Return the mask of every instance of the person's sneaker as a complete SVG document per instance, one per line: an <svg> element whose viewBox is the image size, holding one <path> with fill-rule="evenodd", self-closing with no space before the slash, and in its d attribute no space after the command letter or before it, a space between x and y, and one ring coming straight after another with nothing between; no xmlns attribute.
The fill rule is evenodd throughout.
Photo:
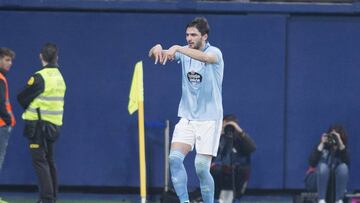
<svg viewBox="0 0 360 203"><path fill-rule="evenodd" d="M343 203L343 200L339 200L337 201L335 202L337 203Z"/></svg>
<svg viewBox="0 0 360 203"><path fill-rule="evenodd" d="M318 203L325 203L327 202L323 199L321 199L321 201L320 199Z"/></svg>

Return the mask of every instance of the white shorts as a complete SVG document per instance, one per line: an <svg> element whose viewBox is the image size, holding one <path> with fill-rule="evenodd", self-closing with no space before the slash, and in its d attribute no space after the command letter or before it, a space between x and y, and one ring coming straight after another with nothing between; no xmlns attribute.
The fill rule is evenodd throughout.
<svg viewBox="0 0 360 203"><path fill-rule="evenodd" d="M215 156L217 155L218 147L221 133L222 125L222 120L214 121L216 120L206 121L193 121L182 118L176 125L174 130L172 139L172 143L176 142L183 143L191 145L192 150L195 144L195 146L197 153Z"/></svg>

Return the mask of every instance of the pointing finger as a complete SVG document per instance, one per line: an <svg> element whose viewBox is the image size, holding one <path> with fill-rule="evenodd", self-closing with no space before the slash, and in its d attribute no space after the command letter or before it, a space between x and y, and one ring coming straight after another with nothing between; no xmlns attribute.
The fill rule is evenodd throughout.
<svg viewBox="0 0 360 203"><path fill-rule="evenodd" d="M155 56L155 64L157 64L159 57L156 53Z"/></svg>
<svg viewBox="0 0 360 203"><path fill-rule="evenodd" d="M165 58L162 64L165 65L168 59L166 55Z"/></svg>

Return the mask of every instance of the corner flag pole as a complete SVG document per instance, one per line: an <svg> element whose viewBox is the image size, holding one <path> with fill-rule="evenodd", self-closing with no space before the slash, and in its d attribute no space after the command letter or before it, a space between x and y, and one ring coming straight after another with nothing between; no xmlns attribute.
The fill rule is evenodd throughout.
<svg viewBox="0 0 360 203"><path fill-rule="evenodd" d="M140 182L140 189L141 203L146 203L146 171L145 148L145 144L144 121L144 100L143 77L143 73L142 60L136 63L130 90L129 99L128 110L131 115L138 109L138 125L139 133L138 131L139 137L139 160Z"/></svg>
<svg viewBox="0 0 360 203"><path fill-rule="evenodd" d="M146 170L145 151L145 141L144 136L145 138L144 127L144 106L143 101L139 101L138 123L139 131L139 158L140 164L139 162L140 170L140 189L141 203L145 203L146 201Z"/></svg>

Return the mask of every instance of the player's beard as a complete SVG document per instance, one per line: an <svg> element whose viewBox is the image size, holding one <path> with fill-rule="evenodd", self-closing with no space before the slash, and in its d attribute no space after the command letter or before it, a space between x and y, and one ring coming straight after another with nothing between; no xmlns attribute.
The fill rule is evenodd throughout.
<svg viewBox="0 0 360 203"><path fill-rule="evenodd" d="M198 41L193 42L193 43L190 48L191 48L195 49L200 50L201 46L202 48L202 43L200 40Z"/></svg>

